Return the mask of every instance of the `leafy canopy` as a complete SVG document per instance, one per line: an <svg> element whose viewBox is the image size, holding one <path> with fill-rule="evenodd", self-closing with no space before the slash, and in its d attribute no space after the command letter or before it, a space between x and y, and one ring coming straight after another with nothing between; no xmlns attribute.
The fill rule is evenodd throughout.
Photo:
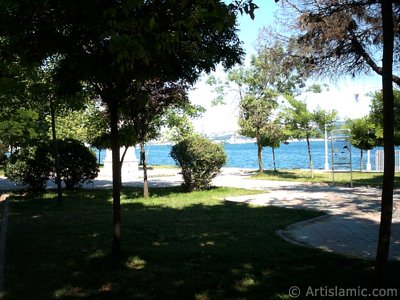
<svg viewBox="0 0 400 300"><path fill-rule="evenodd" d="M382 145L383 131L384 122L383 111L383 100L381 91L377 91L370 94L371 100L371 107L370 109L371 121L375 124L377 137L379 137L381 142L378 144ZM394 141L395 145L400 145L400 90L396 89L393 90L394 98Z"/></svg>

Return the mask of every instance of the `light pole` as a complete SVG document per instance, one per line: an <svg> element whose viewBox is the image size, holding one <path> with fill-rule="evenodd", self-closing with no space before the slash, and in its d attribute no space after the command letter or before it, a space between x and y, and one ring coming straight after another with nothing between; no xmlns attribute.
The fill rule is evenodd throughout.
<svg viewBox="0 0 400 300"><path fill-rule="evenodd" d="M325 171L329 171L328 153L328 139L327 128L326 124L324 124L325 138L325 167Z"/></svg>
<svg viewBox="0 0 400 300"><path fill-rule="evenodd" d="M369 172L372 170L370 158L370 150L367 150L367 158L366 171Z"/></svg>

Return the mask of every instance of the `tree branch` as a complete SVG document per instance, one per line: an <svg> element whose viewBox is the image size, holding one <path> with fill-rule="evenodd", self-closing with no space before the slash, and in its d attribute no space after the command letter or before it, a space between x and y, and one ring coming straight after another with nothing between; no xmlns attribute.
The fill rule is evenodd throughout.
<svg viewBox="0 0 400 300"><path fill-rule="evenodd" d="M374 72L381 76L383 75L383 71L381 66L380 68L376 63L371 57L365 50L364 48L355 36L353 35L352 39L351 40L358 54L362 56L365 61L371 68ZM400 88L400 77L393 74L392 75L392 81L398 85Z"/></svg>

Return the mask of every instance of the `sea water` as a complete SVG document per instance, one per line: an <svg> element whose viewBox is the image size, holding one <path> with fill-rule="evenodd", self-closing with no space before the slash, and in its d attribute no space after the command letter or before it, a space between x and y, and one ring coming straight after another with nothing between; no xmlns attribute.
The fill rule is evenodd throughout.
<svg viewBox="0 0 400 300"><path fill-rule="evenodd" d="M277 169L309 169L309 161L306 141L296 141L286 144L282 143L280 147L275 149L276 165ZM232 144L225 143L223 146L228 158L226 167L250 168L254 169L258 168L257 147L256 143ZM174 160L170 157L171 145L146 145L145 148L149 165L175 165ZM325 145L324 141L311 141L311 149L313 165L313 169L325 169ZM266 146L263 150L263 161L264 169L273 169L272 149ZM353 170L359 170L360 166L360 150L352 146L352 162ZM379 147L371 150L371 160L372 170L375 170L375 151L384 149ZM331 167L331 154L330 143L328 143L328 157L329 167ZM367 151L364 151L363 162L363 169L366 169L367 157ZM105 151L100 151L100 161L103 162L105 155ZM139 159L139 150L136 148L136 155Z"/></svg>

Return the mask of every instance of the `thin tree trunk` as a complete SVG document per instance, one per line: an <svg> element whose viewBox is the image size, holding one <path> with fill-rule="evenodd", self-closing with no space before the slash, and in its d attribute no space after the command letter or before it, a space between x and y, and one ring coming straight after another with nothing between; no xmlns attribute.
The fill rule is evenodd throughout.
<svg viewBox="0 0 400 300"><path fill-rule="evenodd" d="M121 181L121 191L123 187L122 182L122 169L124 161L127 151L129 147L127 146L125 146L124 150L120 159L120 165ZM121 153L120 154L121 156Z"/></svg>
<svg viewBox="0 0 400 300"><path fill-rule="evenodd" d="M57 201L60 205L62 202L62 189L61 185L60 166L59 159L58 146L56 134L55 119L55 110L53 101L51 99L50 103L51 121L52 134L53 144L53 152L55 163L56 182L57 186Z"/></svg>
<svg viewBox="0 0 400 300"><path fill-rule="evenodd" d="M130 147L126 146L125 145L124 150L122 154L122 156L120 160L120 167L122 171L122 169L123 164L128 148Z"/></svg>
<svg viewBox="0 0 400 300"><path fill-rule="evenodd" d="M382 66L383 70L382 81L382 86L384 129L383 135L384 143L384 169L383 180L380 224L378 245L375 263L375 276L377 285L381 285L384 281L384 276L388 263L393 207L394 169L395 171L394 160L394 103L392 77L393 69L393 53L394 35L393 30L394 26L393 21L393 16L392 1L381 0L381 10L383 33L383 53Z"/></svg>
<svg viewBox="0 0 400 300"><path fill-rule="evenodd" d="M275 149L273 146L272 148L273 162L274 173L275 172L277 172L276 165Z"/></svg>
<svg viewBox="0 0 400 300"><path fill-rule="evenodd" d="M112 160L113 194L113 233L112 252L114 256L118 256L120 254L121 246L121 206L120 202L121 184L121 174L120 153L120 149L118 127L118 103L112 99L108 99L108 104L110 116L111 140Z"/></svg>
<svg viewBox="0 0 400 300"><path fill-rule="evenodd" d="M263 171L262 153L262 148L261 141L259 137L257 137L257 148L258 164L259 168L258 171L259 173L263 173L264 169Z"/></svg>
<svg viewBox="0 0 400 300"><path fill-rule="evenodd" d="M360 149L360 172L363 172L363 151L364 150Z"/></svg>
<svg viewBox="0 0 400 300"><path fill-rule="evenodd" d="M145 148L145 144L144 143L140 143L140 158L142 162L143 172L144 183L143 188L143 194L144 198L148 198L149 196L148 178L147 171L147 166Z"/></svg>
<svg viewBox="0 0 400 300"><path fill-rule="evenodd" d="M308 151L309 160L309 164L311 173L311 178L314 178L313 166L312 159L311 147L308 135L306 138Z"/></svg>

